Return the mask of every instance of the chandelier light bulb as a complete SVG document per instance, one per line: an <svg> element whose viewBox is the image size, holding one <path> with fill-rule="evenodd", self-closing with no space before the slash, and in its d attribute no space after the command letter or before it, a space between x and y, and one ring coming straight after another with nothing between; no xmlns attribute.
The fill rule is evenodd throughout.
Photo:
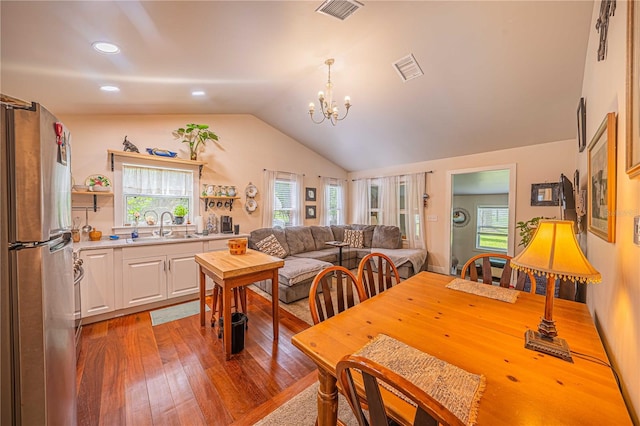
<svg viewBox="0 0 640 426"><path fill-rule="evenodd" d="M315 105L312 101L309 105L309 112L312 113L315 111Z"/></svg>

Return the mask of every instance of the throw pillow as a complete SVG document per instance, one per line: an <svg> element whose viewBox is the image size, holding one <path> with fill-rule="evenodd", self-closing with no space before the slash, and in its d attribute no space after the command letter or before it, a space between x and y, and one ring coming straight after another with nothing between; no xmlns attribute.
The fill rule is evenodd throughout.
<svg viewBox="0 0 640 426"><path fill-rule="evenodd" d="M350 247L357 248L364 248L364 231L360 230L353 230L345 229L344 234L344 242L349 243Z"/></svg>
<svg viewBox="0 0 640 426"><path fill-rule="evenodd" d="M286 257L286 252L285 250L275 236L272 234L267 237L263 239L256 243L258 250L264 253L281 258Z"/></svg>

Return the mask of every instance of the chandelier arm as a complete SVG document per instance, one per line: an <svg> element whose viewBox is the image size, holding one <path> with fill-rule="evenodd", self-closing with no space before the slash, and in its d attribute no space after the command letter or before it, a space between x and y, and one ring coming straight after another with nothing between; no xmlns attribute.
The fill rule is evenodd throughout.
<svg viewBox="0 0 640 426"><path fill-rule="evenodd" d="M325 121L326 118L323 114L322 118L323 116L322 120L318 121L315 120L313 116L313 112L309 112L311 120L316 124L320 124Z"/></svg>
<svg viewBox="0 0 640 426"><path fill-rule="evenodd" d="M345 119L348 115L349 108L347 108L345 114L342 118L336 118L337 121L341 121Z"/></svg>

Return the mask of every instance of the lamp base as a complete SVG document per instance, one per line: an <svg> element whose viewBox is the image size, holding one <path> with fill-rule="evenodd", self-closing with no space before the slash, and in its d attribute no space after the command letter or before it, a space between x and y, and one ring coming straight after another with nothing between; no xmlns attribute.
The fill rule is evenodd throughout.
<svg viewBox="0 0 640 426"><path fill-rule="evenodd" d="M538 332L531 330L527 330L525 333L525 348L544 353L552 356L557 357L569 362L573 362L568 345L565 339L555 337L551 338L543 336Z"/></svg>

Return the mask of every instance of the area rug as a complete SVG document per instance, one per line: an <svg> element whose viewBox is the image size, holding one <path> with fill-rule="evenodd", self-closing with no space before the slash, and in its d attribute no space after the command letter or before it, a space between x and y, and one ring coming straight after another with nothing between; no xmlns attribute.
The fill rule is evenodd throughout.
<svg viewBox="0 0 640 426"><path fill-rule="evenodd" d="M283 426L287 425L306 426L311 426L315 425L317 414L317 395L318 383L316 382L288 401L255 424L255 426ZM338 418L348 426L357 426L358 424L352 411L346 399L339 393L338 408Z"/></svg>
<svg viewBox="0 0 640 426"><path fill-rule="evenodd" d="M283 309L305 322L310 325L314 325L310 314L308 298L305 298L288 304L279 301L279 306ZM263 297L270 301L272 300L271 295L253 284L247 287L262 297Z"/></svg>
<svg viewBox="0 0 640 426"><path fill-rule="evenodd" d="M152 326L158 325L183 318L198 314L200 311L200 304L198 300L188 302L160 309L150 311ZM205 305L205 311L210 311L209 307Z"/></svg>

